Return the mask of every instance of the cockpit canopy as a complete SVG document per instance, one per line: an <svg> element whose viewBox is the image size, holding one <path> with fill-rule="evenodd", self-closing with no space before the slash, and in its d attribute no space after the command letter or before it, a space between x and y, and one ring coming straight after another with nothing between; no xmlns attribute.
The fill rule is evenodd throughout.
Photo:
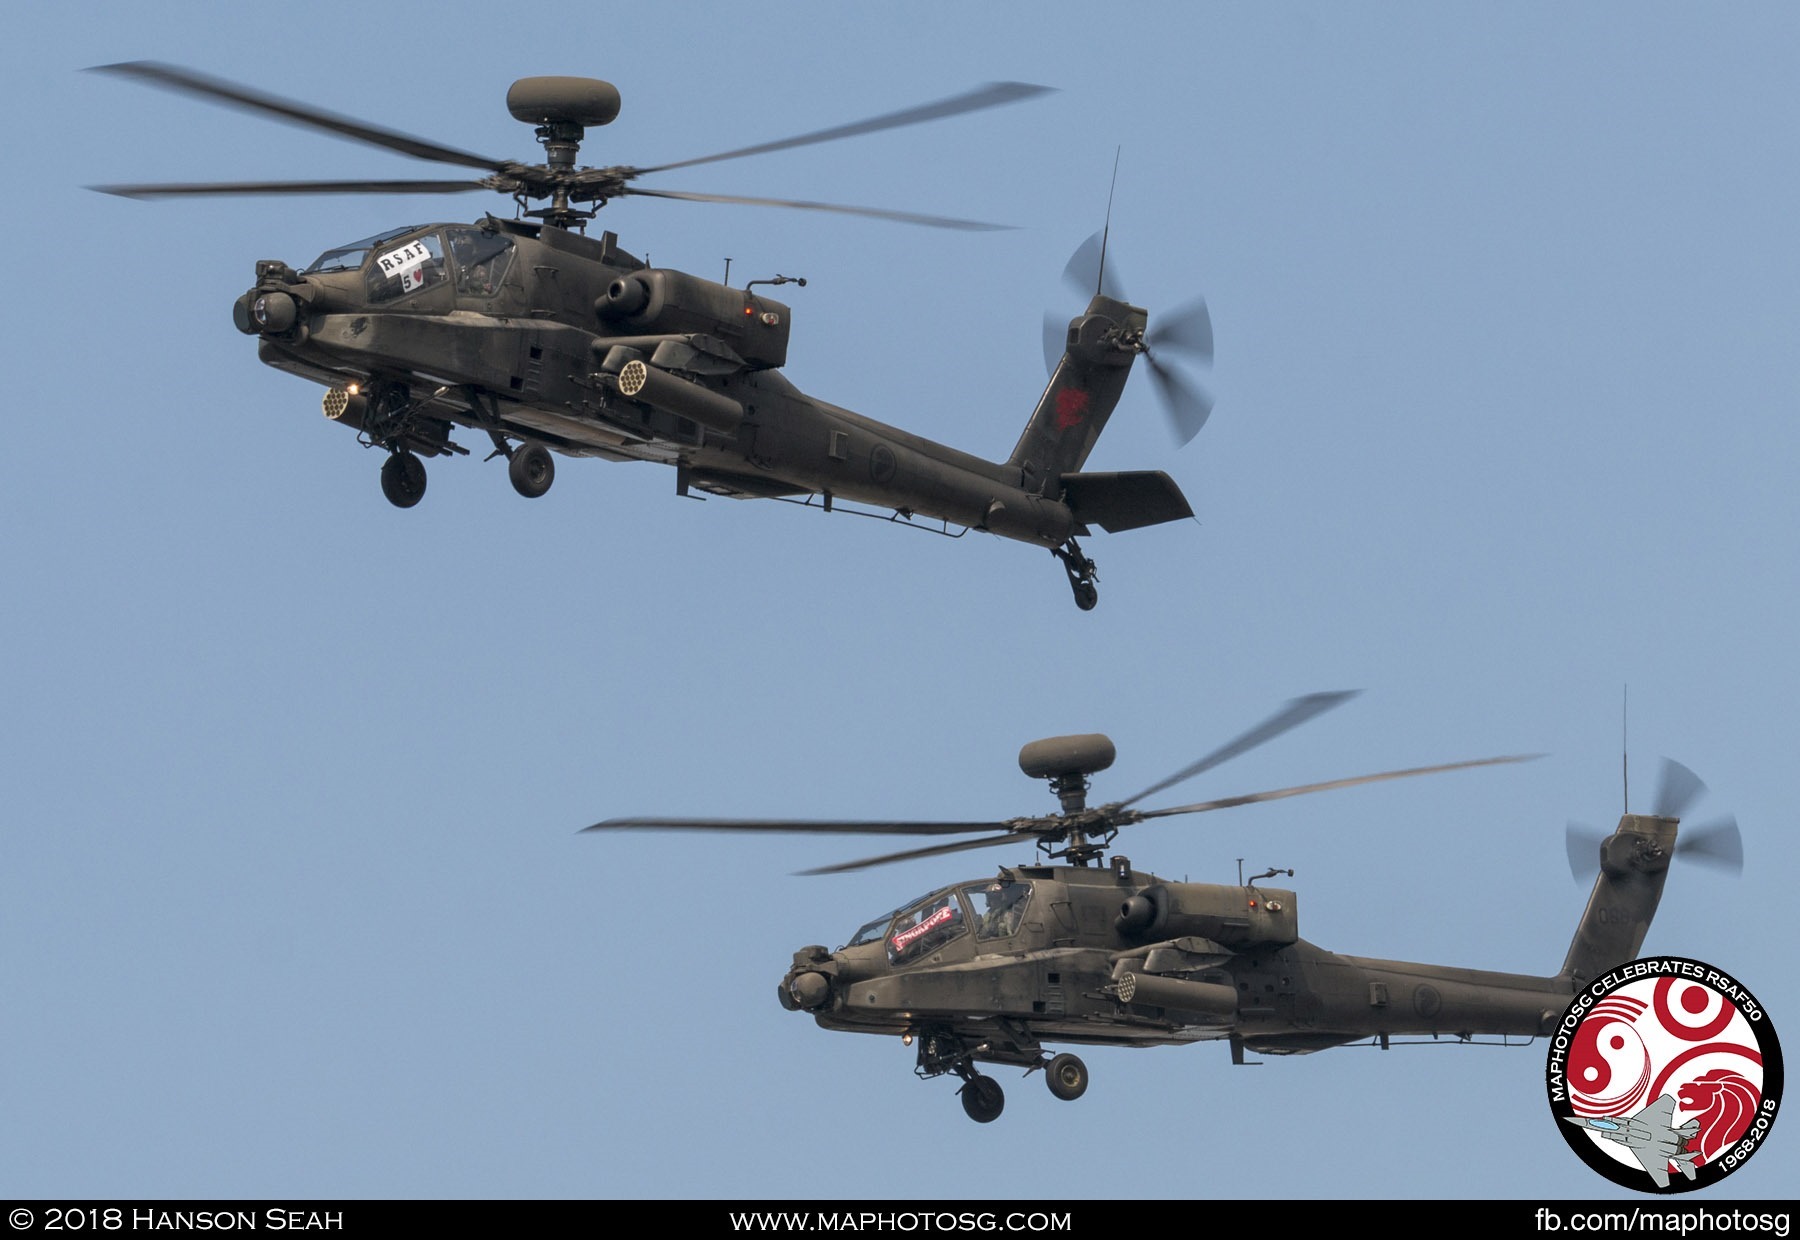
<svg viewBox="0 0 1800 1240"><path fill-rule="evenodd" d="M995 879L939 889L861 927L846 946L853 947L884 941L889 964L900 965L922 958L960 937L973 925L978 942L1011 937L1018 930L1032 891L1032 883L1009 879Z"/></svg>
<svg viewBox="0 0 1800 1240"><path fill-rule="evenodd" d="M324 251L302 274L318 275L365 271L367 299L374 304L393 301L453 279L459 295L486 299L500 292L514 255L514 241L504 234L475 226L429 227L414 225L398 228ZM446 253L452 264L446 267Z"/></svg>
<svg viewBox="0 0 1800 1240"><path fill-rule="evenodd" d="M409 225L397 228L354 242L327 250L301 273L305 275L358 270L362 267L372 249L387 242L418 230L421 226Z"/></svg>

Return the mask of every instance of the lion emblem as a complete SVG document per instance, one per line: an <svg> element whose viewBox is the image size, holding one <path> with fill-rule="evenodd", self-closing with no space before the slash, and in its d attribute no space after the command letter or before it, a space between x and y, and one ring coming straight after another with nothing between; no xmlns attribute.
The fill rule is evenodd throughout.
<svg viewBox="0 0 1800 1240"><path fill-rule="evenodd" d="M1730 1148L1750 1127L1761 1100L1759 1090L1739 1072L1731 1069L1714 1069L1679 1088L1679 1099L1683 1112L1698 1115L1700 1130L1688 1143L1688 1148L1700 1154L1703 1161L1709 1163L1721 1152Z"/></svg>

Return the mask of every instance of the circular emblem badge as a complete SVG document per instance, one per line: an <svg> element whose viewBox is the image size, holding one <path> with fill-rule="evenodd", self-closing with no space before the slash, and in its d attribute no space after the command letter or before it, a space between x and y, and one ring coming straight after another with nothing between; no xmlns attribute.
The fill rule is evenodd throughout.
<svg viewBox="0 0 1800 1240"><path fill-rule="evenodd" d="M1772 1128L1783 1083L1779 1044L1769 1016L1742 983L1708 964L1675 956L1640 959L1610 970L1575 997L1551 1037L1545 1078L1552 1115L1565 1141L1591 1168L1622 1186L1653 1193L1681 1193L1705 1188L1740 1167L1755 1153Z"/></svg>
<svg viewBox="0 0 1800 1240"><path fill-rule="evenodd" d="M897 460L894 452L885 444L877 443L871 450L869 461L870 476L875 482L884 484L893 480L897 472Z"/></svg>

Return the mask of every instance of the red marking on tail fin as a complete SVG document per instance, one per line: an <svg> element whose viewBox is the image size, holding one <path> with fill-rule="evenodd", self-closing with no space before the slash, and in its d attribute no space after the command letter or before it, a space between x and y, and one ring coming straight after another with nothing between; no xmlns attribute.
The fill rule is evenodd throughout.
<svg viewBox="0 0 1800 1240"><path fill-rule="evenodd" d="M1055 424L1058 430L1067 430L1077 425L1083 421L1091 403L1089 392L1078 388L1066 388L1057 393L1055 399Z"/></svg>

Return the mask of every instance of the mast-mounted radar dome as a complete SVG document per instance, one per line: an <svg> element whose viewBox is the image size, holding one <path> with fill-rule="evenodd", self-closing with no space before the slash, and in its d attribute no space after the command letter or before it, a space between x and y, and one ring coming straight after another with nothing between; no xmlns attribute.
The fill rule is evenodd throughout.
<svg viewBox="0 0 1800 1240"><path fill-rule="evenodd" d="M509 112L516 120L537 125L570 124L586 128L609 124L618 116L621 106L621 96L616 86L603 80L568 76L538 76L519 79L509 88L506 101Z"/></svg>

